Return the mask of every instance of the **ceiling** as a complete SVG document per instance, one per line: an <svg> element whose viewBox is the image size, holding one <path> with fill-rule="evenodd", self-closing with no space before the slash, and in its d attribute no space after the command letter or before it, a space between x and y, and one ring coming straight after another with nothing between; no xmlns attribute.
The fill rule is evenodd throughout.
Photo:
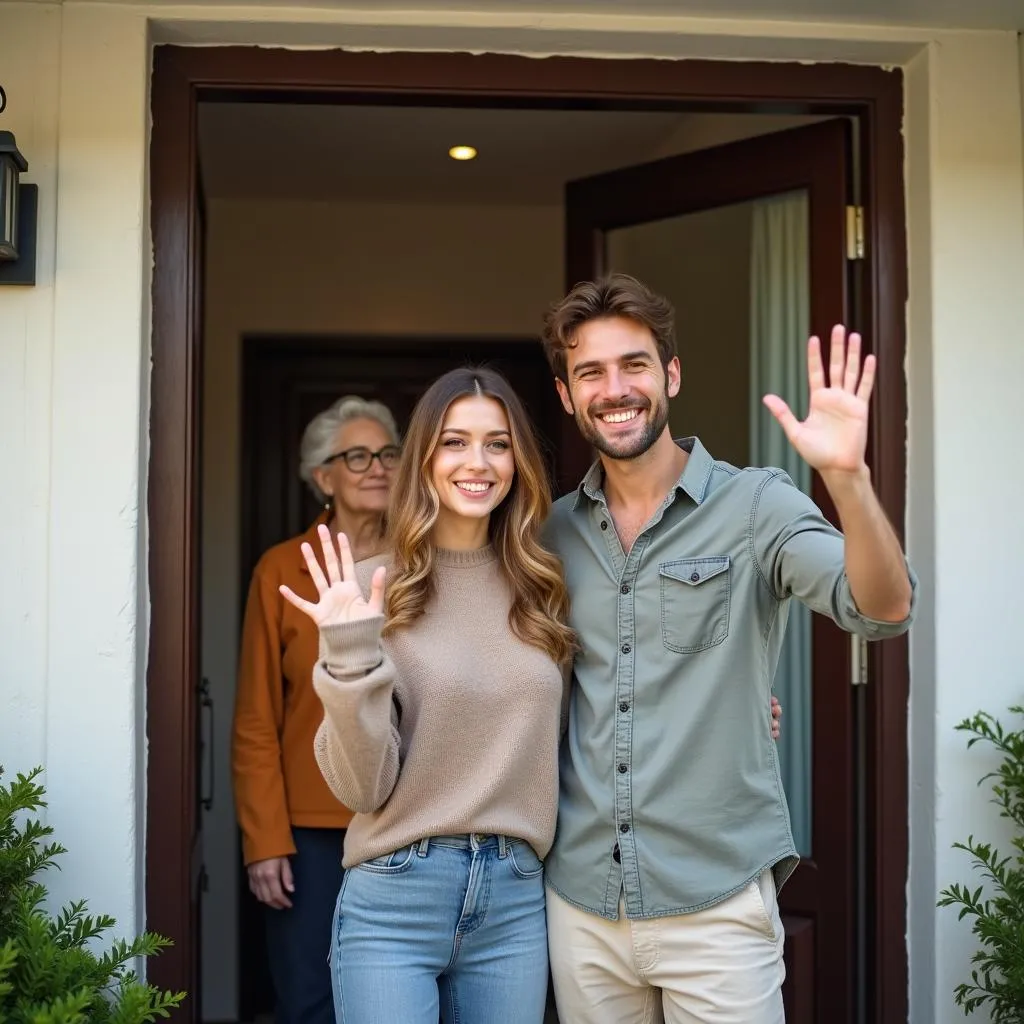
<svg viewBox="0 0 1024 1024"><path fill-rule="evenodd" d="M788 117L637 112L428 108L252 103L215 103L200 105L199 146L204 192L211 199L335 200L533 204L560 203L568 180L697 148L708 143L758 134L810 119ZM456 162L447 155L450 146L472 144L480 154L471 162Z"/></svg>
<svg viewBox="0 0 1024 1024"><path fill-rule="evenodd" d="M635 0L627 6L632 16L704 16L714 18L755 18L779 21L804 21L861 24L908 25L957 28L1024 30L1024 0ZM537 12L538 16L583 12L622 15L626 6L622 0L442 0L373 0L373 4L359 4L349 0L305 0L301 5L306 10L360 7L364 9L413 11L424 10L471 11L476 13ZM285 11L290 5L284 0L192 0L193 6L272 6ZM176 6L177 0L148 0L147 7ZM62 0L68 4L87 0ZM139 0L120 0L137 5ZM51 4L55 0L36 0Z"/></svg>

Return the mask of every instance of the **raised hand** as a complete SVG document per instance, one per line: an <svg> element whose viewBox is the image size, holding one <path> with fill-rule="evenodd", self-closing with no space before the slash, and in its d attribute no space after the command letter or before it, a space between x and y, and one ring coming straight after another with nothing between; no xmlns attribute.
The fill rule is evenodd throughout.
<svg viewBox="0 0 1024 1024"><path fill-rule="evenodd" d="M338 533L338 552L336 553L329 529L322 523L318 528L327 573L326 578L309 543L303 542L301 549L311 576L317 588L319 599L316 603L301 598L285 585L279 586L280 593L297 608L307 614L320 627L362 620L383 614L385 569L380 566L373 575L369 600L365 599L357 579L350 544L345 533Z"/></svg>
<svg viewBox="0 0 1024 1024"><path fill-rule="evenodd" d="M810 337L808 344L808 375L810 394L808 417L803 421L798 421L785 401L777 395L766 395L762 400L781 425L793 447L810 466L820 472L857 472L864 468L868 423L868 407L875 377L876 361L874 355L868 355L861 366L861 337L856 332L847 336L845 327L837 325L832 330L828 380L826 384L819 337Z"/></svg>

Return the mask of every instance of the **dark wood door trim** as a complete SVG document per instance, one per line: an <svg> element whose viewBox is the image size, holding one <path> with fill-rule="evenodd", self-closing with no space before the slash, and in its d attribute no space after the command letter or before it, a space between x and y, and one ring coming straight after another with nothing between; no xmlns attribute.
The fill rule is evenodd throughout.
<svg viewBox="0 0 1024 1024"><path fill-rule="evenodd" d="M149 584L151 599L146 692L147 768L146 863L146 926L172 938L176 944L149 965L149 978L158 985L178 991L189 987L197 953L190 938L194 917L196 854L193 844L198 817L195 719L199 653L198 606L200 334L197 319L199 281L194 278L198 261L195 100L187 73L167 64L153 78L152 108L160 123L153 133L151 148L152 235L156 260L152 289L153 319L148 492ZM190 992L181 1012L188 1019L198 1019L198 995Z"/></svg>
<svg viewBox="0 0 1024 1024"><path fill-rule="evenodd" d="M147 674L148 796L146 884L147 926L174 937L179 946L153 961L149 976L159 984L180 988L188 985L190 906L189 840L193 826L195 758L193 720L197 636L196 609L198 377L201 339L191 316L196 296L193 209L197 201L196 112L200 100L306 101L596 109L663 109L849 115L856 117L866 177L863 183L868 255L857 273L871 321L863 329L868 345L881 357L872 438L878 492L889 515L902 535L905 507L905 305L907 294L902 135L902 73L851 65L555 58L429 53L357 53L230 47L156 47L152 98L151 193L154 248L151 431L149 479L149 569L152 606ZM870 1020L887 1024L906 1020L907 735L908 645L905 641L888 641L872 650L872 682L867 703L869 870L864 898L871 909L866 971Z"/></svg>
<svg viewBox="0 0 1024 1024"><path fill-rule="evenodd" d="M877 353L880 367L870 428L873 466L877 466L875 484L883 504L902 541L905 537L907 393L903 368L906 350L907 255L903 173L903 74L897 74L873 96L859 122L864 175L861 200L865 208L866 258L857 268L855 287L863 291L872 321L864 327L869 346ZM906 893L909 851L908 739L909 645L906 636L870 646L870 685L866 696L867 852L868 931L867 956L867 1020L883 1022L905 1021L908 1013L907 920Z"/></svg>

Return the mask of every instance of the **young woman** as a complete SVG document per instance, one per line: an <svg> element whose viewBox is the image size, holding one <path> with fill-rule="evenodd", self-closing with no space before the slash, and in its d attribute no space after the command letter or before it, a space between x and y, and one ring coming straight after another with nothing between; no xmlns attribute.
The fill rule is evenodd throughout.
<svg viewBox="0 0 1024 1024"><path fill-rule="evenodd" d="M565 675L574 647L560 565L537 539L551 501L543 461L522 405L503 377L487 369L460 369L443 376L424 393L411 418L388 519L389 554L355 565L349 541L339 534L337 553L326 525L319 529L325 573L307 542L301 548L320 599L314 604L283 586L280 592L319 626L321 651L312 679L326 712L314 745L321 770L335 796L356 812L345 839L345 868L333 929L332 966L338 1024L410 1024L465 1021L541 1023L548 979L542 861L552 842L556 822L558 753Z"/></svg>
<svg viewBox="0 0 1024 1024"><path fill-rule="evenodd" d="M358 558L381 551L383 544L382 522L400 452L396 424L389 410L379 403L348 395L311 419L303 434L300 449L300 475L326 510L303 535L272 547L259 559L252 578L244 620L233 732L234 790L250 890L264 906L268 957L276 1000L276 1024L334 1024L332 981L327 962L333 904L342 879L341 855L344 831L352 815L328 789L313 757L313 739L324 712L311 681L319 645L316 625L282 599L279 588L284 583L309 599L317 593L297 548L299 539L313 540L320 522L351 538Z"/></svg>

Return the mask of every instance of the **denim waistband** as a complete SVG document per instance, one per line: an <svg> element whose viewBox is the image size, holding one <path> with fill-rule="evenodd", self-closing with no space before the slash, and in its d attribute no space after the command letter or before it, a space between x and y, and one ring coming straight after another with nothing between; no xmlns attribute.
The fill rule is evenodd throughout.
<svg viewBox="0 0 1024 1024"><path fill-rule="evenodd" d="M497 849L500 857L505 857L509 845L524 841L517 838L500 834L474 833L467 834L432 836L426 837L413 844L419 855L425 856L431 846L436 846L455 849L478 850Z"/></svg>

